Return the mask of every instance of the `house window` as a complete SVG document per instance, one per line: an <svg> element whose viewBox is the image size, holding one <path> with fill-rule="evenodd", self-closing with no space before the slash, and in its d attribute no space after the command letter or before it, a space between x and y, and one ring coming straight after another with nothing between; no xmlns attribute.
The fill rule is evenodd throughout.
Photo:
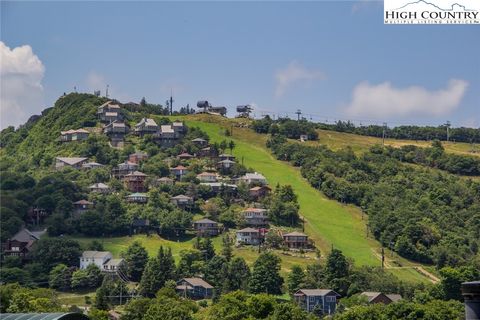
<svg viewBox="0 0 480 320"><path fill-rule="evenodd" d="M334 302L336 301L336 297L334 296L326 296L326 302Z"/></svg>
<svg viewBox="0 0 480 320"><path fill-rule="evenodd" d="M315 297L314 296L310 296L309 299L310 302L314 302L315 301Z"/></svg>

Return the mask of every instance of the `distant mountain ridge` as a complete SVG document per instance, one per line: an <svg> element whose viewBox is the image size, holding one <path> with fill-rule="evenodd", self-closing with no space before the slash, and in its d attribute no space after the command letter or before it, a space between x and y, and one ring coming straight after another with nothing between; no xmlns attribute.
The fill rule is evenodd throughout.
<svg viewBox="0 0 480 320"><path fill-rule="evenodd" d="M400 10L405 8L408 6L412 5L421 4L422 3L427 5L432 6L437 9L443 11L454 11L454 7L457 6L463 8L463 11L476 11L478 10L467 9L465 6L458 3L453 3L449 9L445 9L441 8L435 4L424 0L417 0L419 1L410 2L394 10Z"/></svg>

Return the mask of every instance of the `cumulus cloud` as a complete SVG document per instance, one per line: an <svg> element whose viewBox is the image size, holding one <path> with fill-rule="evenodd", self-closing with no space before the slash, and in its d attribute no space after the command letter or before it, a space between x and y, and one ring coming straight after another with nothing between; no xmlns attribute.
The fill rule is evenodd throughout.
<svg viewBox="0 0 480 320"><path fill-rule="evenodd" d="M45 67L39 58L34 54L32 49L29 45L25 45L11 49L5 43L0 41L0 81L1 85L0 96L0 124L1 128L11 125L17 126L23 123L33 114L37 114L44 108L43 103L43 90L42 81L45 71Z"/></svg>
<svg viewBox="0 0 480 320"><path fill-rule="evenodd" d="M308 84L315 80L325 79L325 75L321 71L315 70L310 70L306 68L294 60L289 63L286 67L277 71L275 75L276 88L275 91L275 97L279 98L284 95L289 88L293 85L297 83L301 83Z"/></svg>
<svg viewBox="0 0 480 320"><path fill-rule="evenodd" d="M390 82L385 82L377 85L373 85L367 82L363 82L359 84L354 88L350 105L346 109L347 114L351 116L370 116L378 118L418 116L440 116L447 115L458 107L468 87L468 81L456 79L451 79L446 88L434 91L430 91L420 86L412 86L405 88L394 88Z"/></svg>

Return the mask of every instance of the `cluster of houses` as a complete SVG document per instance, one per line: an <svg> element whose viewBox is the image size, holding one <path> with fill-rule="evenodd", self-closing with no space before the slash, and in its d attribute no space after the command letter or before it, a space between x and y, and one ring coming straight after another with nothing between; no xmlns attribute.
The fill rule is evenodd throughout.
<svg viewBox="0 0 480 320"><path fill-rule="evenodd" d="M300 307L309 312L316 311L328 315L335 313L340 296L338 293L330 289L299 289L293 295L293 299ZM79 265L80 269L86 269L90 264L94 264L102 271L106 273L121 273L120 268L125 262L123 259L114 259L111 253L107 251L84 251L79 259ZM198 277L191 277L189 278L183 278L177 281L176 290L179 295L194 299L207 299L212 298L214 287L202 278ZM372 304L378 303L387 304L399 301L403 298L397 294L387 294L380 292L362 292L359 297L364 297L367 303Z"/></svg>

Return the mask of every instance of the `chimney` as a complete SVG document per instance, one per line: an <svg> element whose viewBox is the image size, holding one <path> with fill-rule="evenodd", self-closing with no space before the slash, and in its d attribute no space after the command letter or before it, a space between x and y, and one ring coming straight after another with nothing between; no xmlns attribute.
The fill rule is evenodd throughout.
<svg viewBox="0 0 480 320"><path fill-rule="evenodd" d="M480 320L480 281L474 281L472 282L466 282L462 283L461 288L462 294L464 298L465 304L465 310L466 320Z"/></svg>

